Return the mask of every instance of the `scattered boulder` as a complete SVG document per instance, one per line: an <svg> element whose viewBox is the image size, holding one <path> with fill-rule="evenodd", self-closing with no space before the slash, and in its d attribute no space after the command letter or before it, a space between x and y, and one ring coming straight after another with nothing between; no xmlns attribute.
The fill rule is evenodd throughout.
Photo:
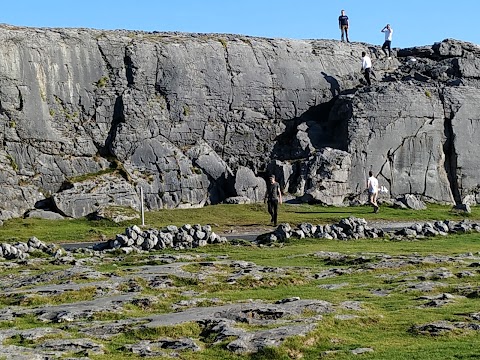
<svg viewBox="0 0 480 360"><path fill-rule="evenodd" d="M422 201L416 196L412 194L406 194L396 199L396 203L399 202L405 206L407 208L415 210L425 210L426 206L424 202Z"/></svg>
<svg viewBox="0 0 480 360"><path fill-rule="evenodd" d="M25 214L25 218L34 218L52 220L61 220L66 218L60 214L57 213L52 211L48 211L40 209L37 209L29 211Z"/></svg>
<svg viewBox="0 0 480 360"><path fill-rule="evenodd" d="M38 347L43 350L62 352L83 353L86 355L101 355L105 353L103 345L95 342L89 339L61 339L57 340L46 340Z"/></svg>
<svg viewBox="0 0 480 360"><path fill-rule="evenodd" d="M234 197L230 197L224 200L226 201L223 201L227 204L248 204L252 203L252 200L249 198L245 196L236 196Z"/></svg>
<svg viewBox="0 0 480 360"><path fill-rule="evenodd" d="M422 335L439 336L454 332L462 332L468 330L480 331L480 327L477 323L460 322L438 321L436 322L428 323L420 325L414 325L408 330L412 333Z"/></svg>

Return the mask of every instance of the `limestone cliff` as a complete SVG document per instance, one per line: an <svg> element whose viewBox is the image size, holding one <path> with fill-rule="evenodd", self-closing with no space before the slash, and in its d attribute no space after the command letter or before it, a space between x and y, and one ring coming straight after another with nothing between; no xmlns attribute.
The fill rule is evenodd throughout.
<svg viewBox="0 0 480 360"><path fill-rule="evenodd" d="M399 50L393 60L380 58L380 48L362 43L349 44L328 40L296 40L256 38L236 35L165 33L79 29L33 29L2 25L0 31L0 219L18 216L35 207L53 207L62 214L73 217L84 216L110 205L139 207L138 192L143 188L149 209L200 206L238 196L257 201L263 197L266 173L277 173L286 192L304 199L336 204L358 197L364 189L364 171L373 169L394 194L415 193L443 203L477 198L479 173L476 158L480 92L480 48L472 44L449 40L430 46ZM376 78L371 88L361 87L360 55L363 50L371 52Z"/></svg>

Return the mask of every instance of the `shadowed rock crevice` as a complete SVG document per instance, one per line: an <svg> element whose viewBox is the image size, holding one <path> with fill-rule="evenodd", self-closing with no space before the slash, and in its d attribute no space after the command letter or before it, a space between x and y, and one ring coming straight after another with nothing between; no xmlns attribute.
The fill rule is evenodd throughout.
<svg viewBox="0 0 480 360"><path fill-rule="evenodd" d="M110 129L106 138L104 148L99 149L99 153L103 156L109 156L113 155L114 151L113 143L116 139L119 124L126 122L125 121L123 96L118 96L115 101L112 120Z"/></svg>
<svg viewBox="0 0 480 360"><path fill-rule="evenodd" d="M346 147L345 137L347 132L347 123L336 118L332 119L330 115L336 103L336 97L328 102L319 104L311 107L299 117L284 121L285 129L283 133L277 136L272 152L272 159L277 159L282 161L289 160L297 160L305 158L314 153L321 148L328 147L345 151Z"/></svg>
<svg viewBox="0 0 480 360"><path fill-rule="evenodd" d="M451 115L447 117L447 114L445 113L444 123L444 127L445 141L443 146L443 150L445 155L445 170L447 174L451 190L456 204L461 204L462 202L459 186L457 178L457 156L455 148L455 134L453 130L452 121L453 116L454 118L454 113L455 112L451 111ZM442 101L444 106L448 106L445 103L445 99L443 93L440 93L440 97Z"/></svg>
<svg viewBox="0 0 480 360"><path fill-rule="evenodd" d="M134 78L135 71L135 67L133 61L131 57L131 50L127 47L125 50L124 62L125 68L125 74L128 84L129 87L133 87L135 84L135 76Z"/></svg>

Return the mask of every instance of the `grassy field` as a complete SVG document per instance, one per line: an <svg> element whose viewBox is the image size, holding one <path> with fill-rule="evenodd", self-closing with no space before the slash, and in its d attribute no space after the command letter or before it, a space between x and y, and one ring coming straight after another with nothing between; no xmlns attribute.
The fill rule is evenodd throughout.
<svg viewBox="0 0 480 360"><path fill-rule="evenodd" d="M105 346L106 354L88 356L94 360L128 360L144 358L125 351L125 345L167 337L189 337L201 344L202 350L196 353L182 352L179 358L186 360L277 360L302 359L433 360L480 359L480 331L460 330L437 336L414 333L413 326L437 321L458 322L472 321L468 314L480 313L479 296L465 296L465 289L479 293L480 234L473 233L411 241L390 241L386 239L367 239L347 241L316 239L290 240L286 243L270 247L219 245L182 251L168 250L170 254L190 256L190 260L181 257L182 270L194 274L206 273L201 281L169 275L174 286L162 290L151 288L142 276L146 266L164 264L157 258L162 253L130 254L111 253L90 266L106 279L129 274L141 288L140 298L147 296L156 298L157 302L145 307L128 304L121 310L103 312L86 321L109 321L138 318L175 311L173 305L183 300L199 297L204 299L199 306L208 306L216 303L227 304L259 299L270 302L292 297L329 301L336 309L333 314L325 314L317 324L317 328L305 337L293 337L277 348L268 348L256 354L238 355L227 350L224 342L217 344L204 337L198 323L188 323L145 330L133 329L109 339L98 340ZM17 219L8 221L0 229L1 241L25 240L34 235L44 241L55 242L97 240L123 231L127 223L119 225L106 221L69 220L54 221ZM146 222L151 227L162 227L168 224L212 224L217 232L234 227L248 228L268 225L268 217L262 205L220 205L191 210L160 211L147 213ZM449 207L431 206L425 212L382 208L380 214L373 214L370 207L343 208L282 205L279 220L295 224L303 222L332 223L349 216L395 221L460 220L466 217L451 212ZM45 285L71 281L83 285L84 289L49 295L36 294L28 296L0 294L0 309L11 307L27 308L88 300L95 296L95 287L88 283L97 280L54 278ZM2 272L0 279L7 285L17 276L48 274L69 269L69 264L58 265L43 257L38 263L19 264ZM24 329L49 326L65 329L73 338L80 336L75 325L46 324L29 315L10 321L0 321L0 329ZM234 260L246 261L268 269L280 269L281 273L265 271L260 278L246 275L233 284L226 280L237 272L229 263ZM375 263L377 258L405 259L413 256L447 256L446 260L403 265L390 268L369 268L368 263ZM436 284L432 291L407 290L409 283L422 281L429 273L448 272L455 274L467 271L473 274L469 277L455 276L444 278L433 277L426 280ZM422 307L420 296L436 296L444 293L452 294L455 298L449 304L437 307ZM347 274L329 278L319 278L314 275L332 268L352 271ZM332 262L317 255L321 252L341 253L347 260ZM26 344L18 336L4 340L4 344L33 346L42 339ZM340 308L343 301L355 301L361 304L361 311ZM130 279L123 282L117 278L117 292L128 293ZM250 324L242 324L247 331L264 330L269 328ZM359 256L372 258L366 264L347 261ZM351 351L358 348L370 348L374 351L354 356ZM474 221L480 218L477 207L467 218ZM335 315L354 315L350 320L339 320ZM387 296L374 295L375 290L387 291ZM325 285L343 285L328 291ZM157 360L168 358L150 357Z"/></svg>
<svg viewBox="0 0 480 360"><path fill-rule="evenodd" d="M427 210L419 211L396 209L389 207L382 207L380 213L374 215L370 206L350 207L330 207L310 205L291 205L285 204L280 206L279 213L279 222L289 222L292 226L305 222L316 224L334 223L343 218L351 216L364 218L368 221L375 220L403 221L452 220L460 220L466 218L476 220L480 219L480 208L473 207L471 214L464 215L452 212L450 206L429 205ZM34 236L45 242L65 243L74 242L97 241L114 237L117 233L123 233L126 227L135 224L142 224L139 220L119 224L106 220L91 221L84 219L51 220L29 219L13 219L4 222L0 230L0 242L25 241ZM148 228L160 228L171 224L179 226L186 224L211 224L215 232L221 232L236 229L247 232L251 229L269 226L269 217L264 204L254 204L250 205L221 205L209 206L198 209L182 209L153 211L145 213L145 223Z"/></svg>
<svg viewBox="0 0 480 360"><path fill-rule="evenodd" d="M287 269L285 275L280 278L266 276L263 280L248 279L233 285L217 285L227 276L228 267L218 267L219 274L214 282L206 281L187 284L185 288L226 303L256 299L273 302L285 298L297 296L303 299L318 299L338 304L344 301L357 301L362 303L363 309L354 320L345 321L336 319L333 314L324 316L317 329L306 337L298 337L287 340L284 345L251 355L235 355L224 349L223 345L208 346L200 353L182 355L181 359L196 360L224 359L228 360L299 359L373 359L416 360L471 359L480 358L480 337L478 331L455 332L436 337L416 334L411 331L412 326L441 320L456 321L466 321L466 315L480 311L478 298L468 298L461 296L449 305L437 308L421 308L420 291L406 292L402 287L405 283L426 272L440 268L454 272L469 268L468 263L451 262L369 271L359 271L352 274L328 279L312 279L311 274L333 267L314 255L320 251L333 251L352 256L363 254L383 254L394 257L408 256L413 253L422 256L435 254L454 256L471 252L478 255L480 250L480 237L476 234L444 237L438 237L420 241L394 242L378 239L351 241L319 240L294 240L281 247L260 248L225 245L209 247L187 252L191 254L208 254L213 258L227 254L229 259L248 261L261 266ZM446 283L427 295L434 295L447 291L458 296L459 290L467 286L479 287L477 278L453 278L435 281ZM321 290L319 285L347 283L345 287L334 290ZM364 347L372 348L375 352L352 356L351 350ZM385 289L391 292L387 297L372 296L372 289ZM183 268L194 273L203 267L193 263ZM336 268L351 268L359 270L362 266L339 264ZM183 330L195 338L199 333L193 333L190 325ZM134 359L113 350L118 359ZM128 269L134 261L129 260L122 265ZM109 357L99 356L97 360L104 360ZM161 329L159 333L168 333L167 329ZM182 335L182 327L175 330ZM326 351L335 352L325 356ZM343 314L352 314L347 309Z"/></svg>

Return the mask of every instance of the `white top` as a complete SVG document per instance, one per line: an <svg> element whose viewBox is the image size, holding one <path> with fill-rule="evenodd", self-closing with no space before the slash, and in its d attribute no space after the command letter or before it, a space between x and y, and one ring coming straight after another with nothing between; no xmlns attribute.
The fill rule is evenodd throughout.
<svg viewBox="0 0 480 360"><path fill-rule="evenodd" d="M388 29L386 28L381 31L385 33L385 41L392 41L393 28L392 30L392 28Z"/></svg>
<svg viewBox="0 0 480 360"><path fill-rule="evenodd" d="M368 191L371 193L378 193L379 188L378 187L378 180L373 176L372 176L368 178Z"/></svg>
<svg viewBox="0 0 480 360"><path fill-rule="evenodd" d="M368 68L371 68L372 66L371 60L369 56L367 55L365 55L362 59L362 70L364 70Z"/></svg>

